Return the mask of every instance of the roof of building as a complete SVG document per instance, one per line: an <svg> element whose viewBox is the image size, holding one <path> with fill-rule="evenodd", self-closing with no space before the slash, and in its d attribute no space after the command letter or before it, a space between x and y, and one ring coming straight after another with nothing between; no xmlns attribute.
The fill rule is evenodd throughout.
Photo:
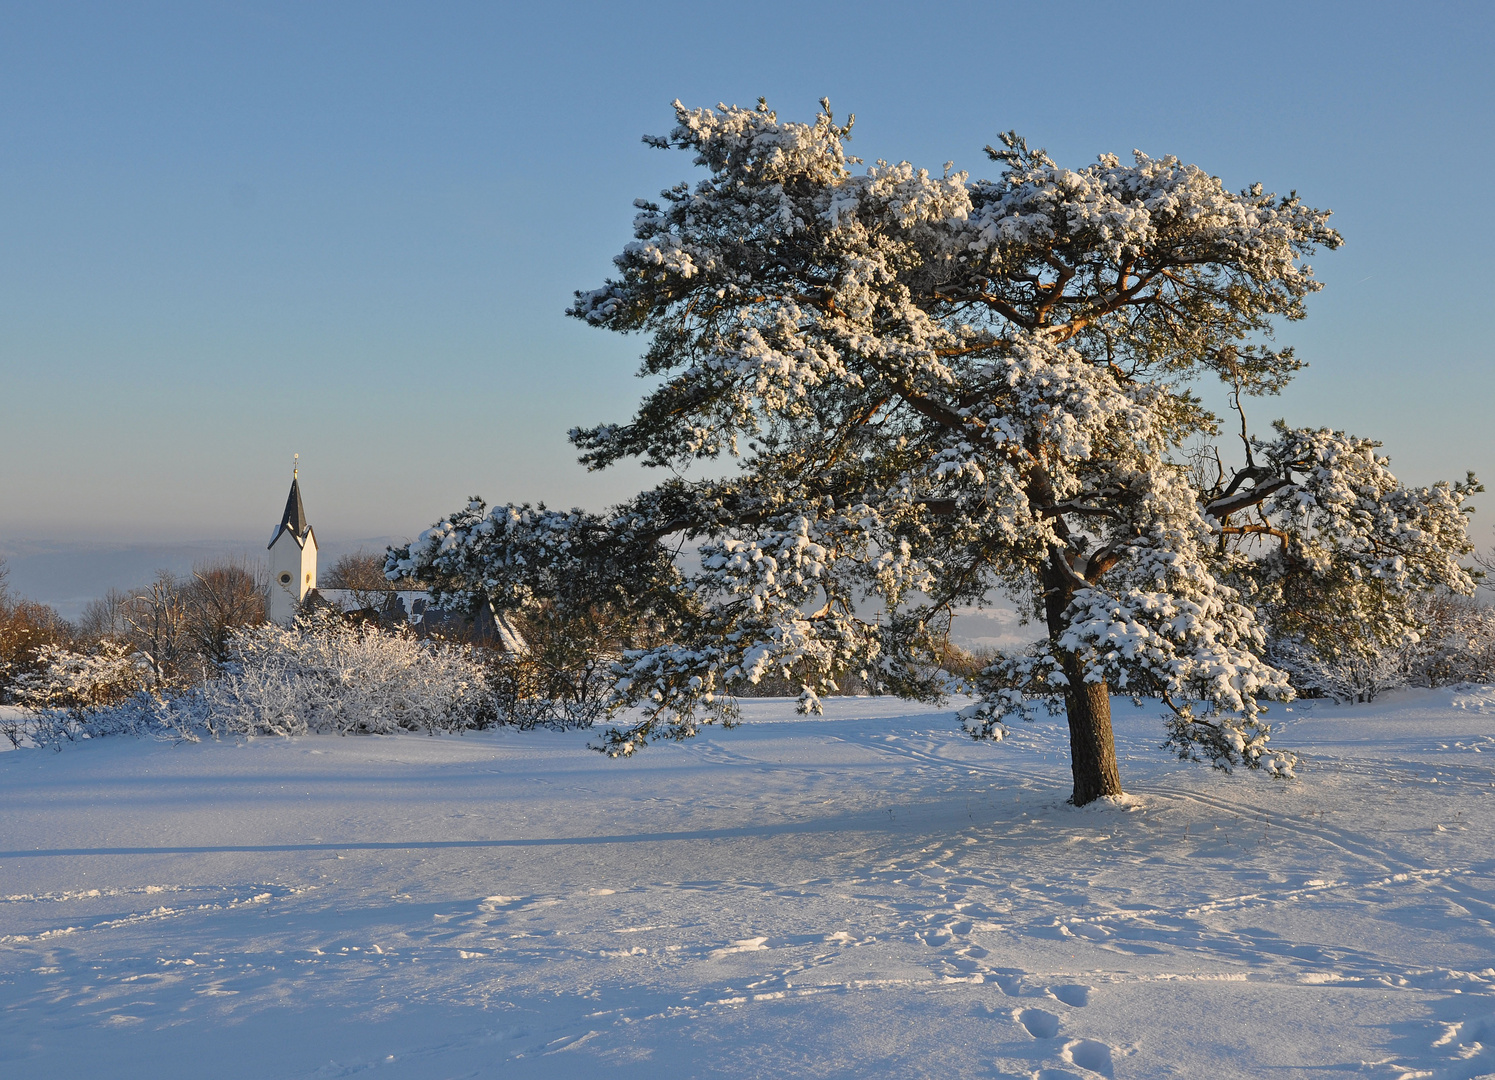
<svg viewBox="0 0 1495 1080"><path fill-rule="evenodd" d="M362 611L372 612L388 625L404 623L422 633L450 634L460 640L476 639L496 645L501 651L519 655L529 655L530 647L520 631L510 620L507 613L494 610L490 604L482 604L471 617L439 608L430 602L429 593L419 590L379 590L320 588L307 593L309 603L324 603L346 614Z"/></svg>
<svg viewBox="0 0 1495 1080"><path fill-rule="evenodd" d="M293 477L284 513L280 523L276 528L268 547L272 547L284 532L289 532L298 545L304 547L307 537L313 535L311 527L307 521L299 489L299 479Z"/></svg>

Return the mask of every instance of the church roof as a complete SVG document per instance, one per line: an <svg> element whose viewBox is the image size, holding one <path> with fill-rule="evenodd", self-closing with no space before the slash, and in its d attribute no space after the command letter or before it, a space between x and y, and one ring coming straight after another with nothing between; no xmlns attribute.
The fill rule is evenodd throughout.
<svg viewBox="0 0 1495 1080"><path fill-rule="evenodd" d="M283 532L290 532L297 545L304 547L305 539L313 532L307 521L299 489L299 479L293 478L283 516L273 535L268 547L273 547Z"/></svg>

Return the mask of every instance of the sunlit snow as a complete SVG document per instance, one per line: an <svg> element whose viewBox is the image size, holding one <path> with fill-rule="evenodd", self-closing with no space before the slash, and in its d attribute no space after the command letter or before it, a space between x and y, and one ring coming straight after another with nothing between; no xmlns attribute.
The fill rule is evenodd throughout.
<svg viewBox="0 0 1495 1080"><path fill-rule="evenodd" d="M825 717L795 717L792 702L747 702L745 724L615 762L586 749L587 733L502 731L457 737L311 737L186 745L120 739L0 755L0 1076L19 1077L683 1077L692 1076L1081 1077L1475 1077L1495 1072L1495 687L1397 694L1373 705L1274 707L1275 743L1304 753L1297 782L1220 775L1161 754L1158 709L1116 701L1118 748L1129 797L1072 809L1061 719L1016 726L1002 745L973 743L952 715L885 699L827 699Z"/></svg>

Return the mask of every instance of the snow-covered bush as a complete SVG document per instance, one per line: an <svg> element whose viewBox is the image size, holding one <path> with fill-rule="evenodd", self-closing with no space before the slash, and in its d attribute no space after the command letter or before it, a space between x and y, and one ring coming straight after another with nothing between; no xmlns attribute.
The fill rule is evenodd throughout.
<svg viewBox="0 0 1495 1080"><path fill-rule="evenodd" d="M11 694L24 711L20 722L7 726L3 734L17 747L25 739L36 745L57 748L66 740L125 732L138 733L155 703L145 691L150 669L141 656L122 643L104 640L81 652L54 643L38 647L32 664L14 680Z"/></svg>
<svg viewBox="0 0 1495 1080"><path fill-rule="evenodd" d="M1391 642L1381 642L1375 633L1347 627L1334 639L1307 640L1299 636L1271 640L1268 655L1273 664L1287 673L1296 691L1301 695L1329 697L1344 702L1369 702L1388 690L1411 686L1429 687L1495 680L1495 611L1469 596L1430 591L1412 598L1406 605L1407 622Z"/></svg>
<svg viewBox="0 0 1495 1080"><path fill-rule="evenodd" d="M1308 697L1326 697L1343 702L1370 702L1385 691L1408 686L1406 645L1382 647L1368 650L1345 648L1335 651L1315 647L1300 638L1272 641L1268 651L1269 661L1286 673L1297 694Z"/></svg>
<svg viewBox="0 0 1495 1080"><path fill-rule="evenodd" d="M0 556L0 704L14 702L16 683L26 675L38 670L38 651L47 645L64 646L72 637L72 628L50 606L10 596L7 584L8 573L4 558Z"/></svg>
<svg viewBox="0 0 1495 1080"><path fill-rule="evenodd" d="M1409 681L1414 685L1436 686L1470 682L1486 683L1495 681L1495 610L1470 597L1438 595L1428 598L1423 607L1426 627L1420 641L1412 648L1408 670Z"/></svg>
<svg viewBox="0 0 1495 1080"><path fill-rule="evenodd" d="M496 720L485 667L471 647L388 632L370 625L353 625L334 615L304 619L289 629L267 624L236 631L231 642L233 661L184 705L211 735L298 735L312 732L381 734L405 730L452 731L486 726Z"/></svg>
<svg viewBox="0 0 1495 1080"><path fill-rule="evenodd" d="M30 709L63 709L85 711L114 703L135 693L144 685L146 674L141 658L123 644L105 640L86 651L75 651L56 644L43 645L37 652L35 668L21 675L16 681L14 692L18 704Z"/></svg>
<svg viewBox="0 0 1495 1080"><path fill-rule="evenodd" d="M158 688L150 662L123 643L105 640L84 654L50 646L40 652L39 667L22 680L21 710L8 716L0 731L12 744L59 747L66 741L117 734L152 735L172 739L322 733L385 734L399 731L452 732L508 723L520 727L589 727L602 712L610 685L604 675L617 654L599 650L580 679L550 651L514 654L488 652L466 644L419 638L406 629L394 633L373 623L352 623L329 611L308 615L287 629L269 623L235 629L228 638L229 660L201 684Z"/></svg>

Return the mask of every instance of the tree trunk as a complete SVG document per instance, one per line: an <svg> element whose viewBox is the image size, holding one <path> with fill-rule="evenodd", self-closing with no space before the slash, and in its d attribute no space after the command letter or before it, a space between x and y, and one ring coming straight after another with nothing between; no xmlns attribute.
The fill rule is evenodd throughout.
<svg viewBox="0 0 1495 1080"><path fill-rule="evenodd" d="M1115 752L1110 713L1109 686L1104 682L1086 682L1084 669L1078 655L1066 652L1063 659L1063 670L1069 684L1064 696L1070 730L1072 771L1074 780L1073 805L1083 806L1101 797L1123 794ZM1070 578L1051 564L1044 568L1045 612L1051 640L1057 643L1067 626L1064 615L1073 594ZM1050 560L1062 558L1062 553L1054 552Z"/></svg>
<svg viewBox="0 0 1495 1080"><path fill-rule="evenodd" d="M1086 682L1078 659L1073 652L1065 655L1064 669L1070 684L1065 696L1071 743L1072 772L1074 780L1073 805L1083 806L1101 797L1123 794L1115 752L1110 712L1109 686L1104 682Z"/></svg>

